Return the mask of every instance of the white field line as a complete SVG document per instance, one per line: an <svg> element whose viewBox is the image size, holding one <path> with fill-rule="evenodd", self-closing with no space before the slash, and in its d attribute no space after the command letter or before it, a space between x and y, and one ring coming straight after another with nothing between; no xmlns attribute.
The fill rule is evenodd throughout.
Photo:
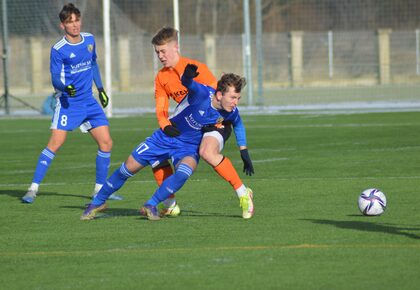
<svg viewBox="0 0 420 290"><path fill-rule="evenodd" d="M293 177L287 178L283 177L279 177L274 180L269 178L257 178L253 176L246 180L251 180L251 178L253 182L264 182L271 181L269 182L292 181L314 181L337 180L377 180L381 179L396 180L414 180L419 179L420 181L420 176L382 176L352 177ZM61 186L84 185L89 185L93 184L93 181L89 182L56 182L42 183L41 185L42 187L49 186ZM0 184L0 188L5 187L18 187L22 186L27 187L30 183L4 183ZM187 181L190 182L209 182L215 179L199 178L192 178ZM129 180L128 183L155 183L154 178L149 180Z"/></svg>
<svg viewBox="0 0 420 290"><path fill-rule="evenodd" d="M284 245L275 245L261 246L257 245L251 246L233 246L211 247L200 247L178 248L156 248L152 249L138 248L118 248L106 249L84 250L54 251L47 251L13 252L0 252L0 257L19 257L36 256L40 257L63 256L75 256L73 255L88 256L102 254L114 254L119 255L123 253L154 253L159 252L178 253L211 252L254 251L292 250L325 249L325 250L348 249L407 249L420 250L420 246L419 242L414 244L306 244Z"/></svg>

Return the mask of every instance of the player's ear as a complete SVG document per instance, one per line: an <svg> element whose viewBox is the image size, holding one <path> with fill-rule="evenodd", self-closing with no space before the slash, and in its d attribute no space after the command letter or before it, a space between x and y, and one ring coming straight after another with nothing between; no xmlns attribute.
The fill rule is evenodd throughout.
<svg viewBox="0 0 420 290"><path fill-rule="evenodd" d="M220 102L222 98L223 95L222 94L220 91L216 91L215 98L216 96L216 100Z"/></svg>
<svg viewBox="0 0 420 290"><path fill-rule="evenodd" d="M61 21L60 24L60 28L63 30L65 30L65 27L63 23Z"/></svg>

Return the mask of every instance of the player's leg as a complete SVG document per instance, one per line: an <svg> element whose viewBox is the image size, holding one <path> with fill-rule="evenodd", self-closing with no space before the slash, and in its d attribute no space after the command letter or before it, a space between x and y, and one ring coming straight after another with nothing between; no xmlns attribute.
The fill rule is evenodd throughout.
<svg viewBox="0 0 420 290"><path fill-rule="evenodd" d="M98 145L98 150L96 158L96 181L94 191L94 195L97 194L105 182L107 178L108 174L108 170L110 166L111 153L113 142L109 132L109 126L105 125L96 127L89 130L89 132ZM109 197L110 200L121 200L123 199L120 195L114 194Z"/></svg>
<svg viewBox="0 0 420 290"><path fill-rule="evenodd" d="M160 220L160 215L157 209L158 204L165 200L172 194L177 192L185 183L192 174L195 169L197 165L197 156L187 156L182 158L180 162L176 162L177 166L175 171L173 175L164 180L160 187L156 191L153 195L144 205L143 209L146 213L150 221L151 220Z"/></svg>
<svg viewBox="0 0 420 290"><path fill-rule="evenodd" d="M169 197L159 204L159 211L161 215L174 216L178 216L181 212L179 205L177 203L175 194L171 194ZM163 182L164 180L173 174L173 170L168 160L166 160L155 167L152 168L155 179L159 187ZM142 215L146 213L141 212Z"/></svg>
<svg viewBox="0 0 420 290"><path fill-rule="evenodd" d="M215 130L204 134L200 147L199 153L201 158L205 160L208 164L212 166L217 173L225 180L231 184L237 195L240 201L240 206L242 207L243 213L242 211L243 218L248 218L252 217L254 210L252 190L244 185L232 163L229 158L221 154L224 144L226 140L219 131Z"/></svg>
<svg viewBox="0 0 420 290"><path fill-rule="evenodd" d="M106 200L123 186L127 180L129 178L133 176L144 167L134 159L131 154L127 159L107 180L99 191L93 198L91 202L87 207L81 217L81 220L90 220L94 219L97 213L106 209Z"/></svg>
<svg viewBox="0 0 420 290"><path fill-rule="evenodd" d="M49 141L46 147L41 152L38 159L34 175L30 186L26 194L22 198L22 202L27 203L32 203L36 197L39 189L39 186L46 174L56 154L59 149L64 143L67 135L67 131L56 129L52 129Z"/></svg>

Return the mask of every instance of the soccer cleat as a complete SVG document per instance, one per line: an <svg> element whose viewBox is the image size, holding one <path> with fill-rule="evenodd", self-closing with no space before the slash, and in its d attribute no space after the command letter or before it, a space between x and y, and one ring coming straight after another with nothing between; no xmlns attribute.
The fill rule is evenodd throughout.
<svg viewBox="0 0 420 290"><path fill-rule="evenodd" d="M169 216L174 217L179 216L181 212L180 208L176 202L175 202L170 206L169 207L162 203L159 204L158 207L159 212L161 216Z"/></svg>
<svg viewBox="0 0 420 290"><path fill-rule="evenodd" d="M34 199L35 200L37 193L37 191L29 189L28 189L27 193L22 197L22 202L25 203L33 203Z"/></svg>
<svg viewBox="0 0 420 290"><path fill-rule="evenodd" d="M156 206L148 205L145 204L140 210L140 214L144 216L147 216L148 219L154 221L160 220L160 216L158 210Z"/></svg>
<svg viewBox="0 0 420 290"><path fill-rule="evenodd" d="M247 188L247 192L245 196L240 197L240 206L242 209L242 217L245 219L249 219L253 216L254 212L253 193L253 191L249 188Z"/></svg>
<svg viewBox="0 0 420 290"><path fill-rule="evenodd" d="M106 209L107 207L107 205L105 203L101 205L97 205L89 204L84 212L80 218L82 220L90 220L94 219L97 213Z"/></svg>

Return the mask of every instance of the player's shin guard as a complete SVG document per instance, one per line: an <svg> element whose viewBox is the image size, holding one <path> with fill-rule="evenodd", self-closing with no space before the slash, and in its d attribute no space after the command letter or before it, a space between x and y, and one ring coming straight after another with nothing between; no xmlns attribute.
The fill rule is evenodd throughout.
<svg viewBox="0 0 420 290"><path fill-rule="evenodd" d="M223 178L230 183L235 190L236 190L242 186L243 184L237 172L228 158L224 156L222 160L218 165L214 167L214 170Z"/></svg>
<svg viewBox="0 0 420 290"><path fill-rule="evenodd" d="M51 163L55 156L55 153L50 150L51 149L45 148L41 153L38 160L33 179L32 183L40 184L47 172L49 168Z"/></svg>
<svg viewBox="0 0 420 290"><path fill-rule="evenodd" d="M96 160L96 184L104 184L107 178L108 174L108 170L110 166L110 160L111 152L105 152L98 149Z"/></svg>
<svg viewBox="0 0 420 290"><path fill-rule="evenodd" d="M192 174L193 173L193 169L187 165L183 163L181 163L176 170L174 174L167 178L156 191L152 197L145 203L149 205L156 206L161 202L166 199L172 194L178 191L185 183Z"/></svg>
<svg viewBox="0 0 420 290"><path fill-rule="evenodd" d="M101 189L95 196L92 201L92 204L96 205L100 205L104 203L112 193L113 193L122 187L125 182L128 178L133 176L134 174L129 171L126 166L124 162L119 169L115 170L113 174L110 176Z"/></svg>

